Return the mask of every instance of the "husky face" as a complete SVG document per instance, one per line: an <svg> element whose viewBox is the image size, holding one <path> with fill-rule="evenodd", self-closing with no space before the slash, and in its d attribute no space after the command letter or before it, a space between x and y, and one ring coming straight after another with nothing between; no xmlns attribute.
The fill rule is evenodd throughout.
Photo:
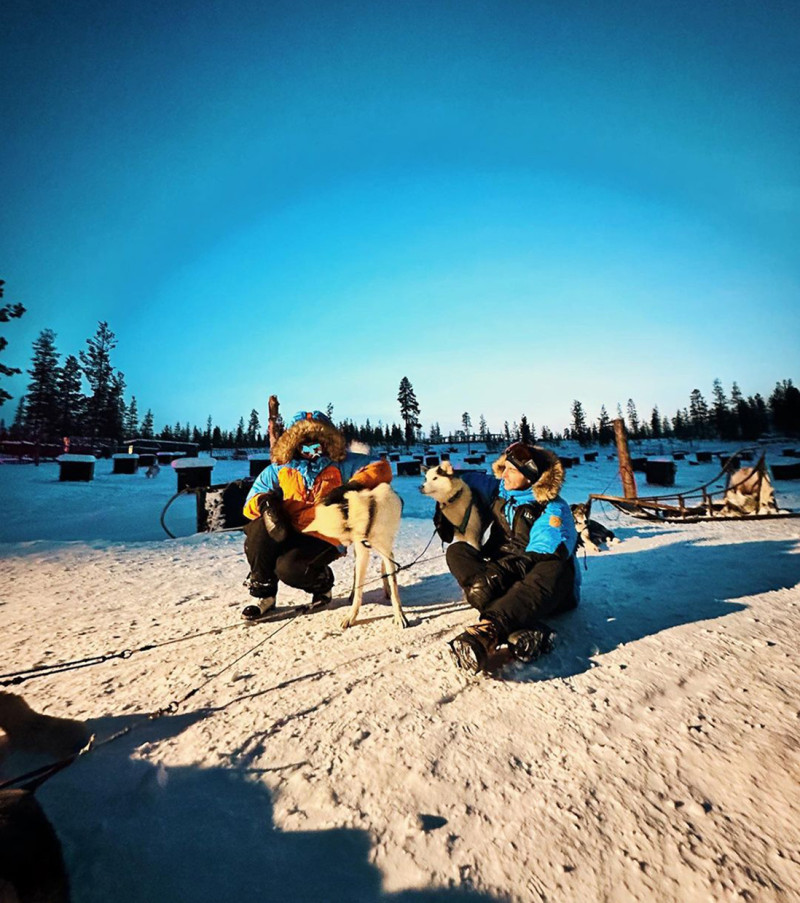
<svg viewBox="0 0 800 903"><path fill-rule="evenodd" d="M454 474L452 464L448 461L444 461L439 465L432 467L426 472L424 481L419 488L422 493L433 498L438 502L446 502L457 490L459 484L464 482Z"/></svg>

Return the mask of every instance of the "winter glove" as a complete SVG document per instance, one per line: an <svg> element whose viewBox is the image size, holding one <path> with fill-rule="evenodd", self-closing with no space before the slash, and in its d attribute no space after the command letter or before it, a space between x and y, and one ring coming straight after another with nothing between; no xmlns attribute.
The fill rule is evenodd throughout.
<svg viewBox="0 0 800 903"><path fill-rule="evenodd" d="M358 491L365 488L360 482L351 480L332 490L322 499L322 504L328 506L342 501L346 493L352 491Z"/></svg>
<svg viewBox="0 0 800 903"><path fill-rule="evenodd" d="M261 495L258 504L267 533L274 542L282 542L286 540L289 534L290 524L287 516L281 505L280 496L275 492L269 492Z"/></svg>
<svg viewBox="0 0 800 903"><path fill-rule="evenodd" d="M444 515L439 504L437 502L433 518L434 527L442 542L447 543L451 543L454 538L454 525Z"/></svg>

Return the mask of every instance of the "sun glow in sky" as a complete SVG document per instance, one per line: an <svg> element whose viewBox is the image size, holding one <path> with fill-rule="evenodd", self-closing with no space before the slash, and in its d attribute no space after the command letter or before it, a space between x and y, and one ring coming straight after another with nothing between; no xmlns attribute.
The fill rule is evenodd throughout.
<svg viewBox="0 0 800 903"><path fill-rule="evenodd" d="M777 380L798 377L800 255L800 5L772 0L566 2L157 2L12 0L0 10L0 113L4 125L0 156L0 277L6 278L6 299L29 308L24 318L4 325L4 364L28 367L32 342L43 328L53 328L61 355L78 353L103 319L118 336L114 358L142 412L151 407L158 427L178 421L229 427L277 393L285 412L334 404L334 418L398 422L397 390L403 375L411 379L425 427L460 428L462 411L484 416L493 431L525 414L539 427L564 428L576 397L590 418L633 397L641 415L675 413L696 386L708 397L714 377L767 396ZM28 382L25 374L2 383L18 399Z"/></svg>

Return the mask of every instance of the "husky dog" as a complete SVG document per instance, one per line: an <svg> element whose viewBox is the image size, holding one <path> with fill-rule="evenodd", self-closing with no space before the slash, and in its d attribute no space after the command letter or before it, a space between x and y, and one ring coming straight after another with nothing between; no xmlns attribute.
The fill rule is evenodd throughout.
<svg viewBox="0 0 800 903"><path fill-rule="evenodd" d="M596 552L600 551L600 544L616 543L620 542L612 531L600 523L589 518L590 505L584 503L570 505L578 535L578 544L590 548Z"/></svg>
<svg viewBox="0 0 800 903"><path fill-rule="evenodd" d="M764 514L777 512L778 508L775 498L774 490L766 471L757 467L745 467L738 470L730 476L729 482L724 497L724 506L721 513L727 516L738 516L752 514Z"/></svg>
<svg viewBox="0 0 800 903"><path fill-rule="evenodd" d="M21 695L2 691L0 695L0 757L8 751L16 751L40 753L55 758L64 758L71 754L79 751L89 740L89 732L82 721L41 714L30 708Z"/></svg>
<svg viewBox="0 0 800 903"><path fill-rule="evenodd" d="M419 488L422 493L433 498L437 503L442 514L454 527L453 541L464 541L479 550L483 532L481 514L474 503L471 489L461 478L456 475L450 462L446 460L439 465L432 467L426 472L424 481Z"/></svg>
<svg viewBox="0 0 800 903"><path fill-rule="evenodd" d="M402 610L398 589L393 548L402 513L402 501L386 482L373 488L346 492L341 501L330 504L322 503L316 506L314 519L303 532L314 532L336 539L344 545L353 545L355 552L354 586L351 596L352 604L348 614L341 622L344 630L356 622L362 600L370 548L381 557L381 574L385 595L392 600L394 625L403 628L409 624Z"/></svg>
<svg viewBox="0 0 800 903"><path fill-rule="evenodd" d="M157 476L160 472L160 468L158 464L154 462L148 466L145 475L148 478L153 478Z"/></svg>

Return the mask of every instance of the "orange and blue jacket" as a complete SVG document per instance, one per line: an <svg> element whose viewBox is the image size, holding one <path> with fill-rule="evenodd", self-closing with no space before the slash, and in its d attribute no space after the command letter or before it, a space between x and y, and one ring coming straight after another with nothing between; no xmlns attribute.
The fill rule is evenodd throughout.
<svg viewBox="0 0 800 903"><path fill-rule="evenodd" d="M390 483L392 478L391 464L384 460L372 460L366 455L348 452L343 462L334 462L323 455L315 460L297 459L284 464L271 464L262 471L253 484L245 502L243 513L250 521L260 517L259 495L270 492L278 492L282 498L282 506L295 530L301 531L310 524L314 517L314 507L332 490L353 479L366 488L374 488L381 483ZM315 533L309 533L334 544L338 546L338 541Z"/></svg>

